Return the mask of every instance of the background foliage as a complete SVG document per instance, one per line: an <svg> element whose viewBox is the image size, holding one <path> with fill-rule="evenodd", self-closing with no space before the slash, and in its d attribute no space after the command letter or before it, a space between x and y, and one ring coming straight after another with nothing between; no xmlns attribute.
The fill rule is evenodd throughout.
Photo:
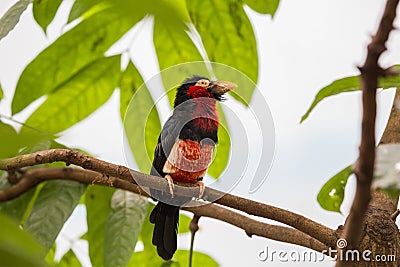
<svg viewBox="0 0 400 267"><path fill-rule="evenodd" d="M236 0L210 1L177 1L75 0L63 33L28 64L21 75L17 84L11 107L13 115L25 110L32 103L45 95L45 100L29 117L18 132L3 119L0 123L0 135L1 157L8 157L51 148L65 147L55 141L64 131L90 115L107 101L116 89L120 91L120 111L122 120L125 116L129 102L144 81L134 62L121 63L122 54L109 55L107 51L131 29L143 21L150 21L154 28L153 39L160 70L183 62L208 60L226 64L243 72L256 83L258 78L258 64L257 45L252 26L244 9L245 5L260 13L274 15L279 3L275 0L250 1ZM33 252L18 260L29 261L30 266L56 265L61 266L81 266L73 251L69 250L58 263L54 263L55 240L62 227L75 208L80 203L86 206L88 231L82 238L88 241L90 258L93 266L166 266L161 259L148 256L156 253L150 241L152 228L148 221L148 212L152 205L145 199L124 191L95 186L87 186L67 181L50 181L14 200L0 204L1 214L10 218L0 222L19 225L23 231L17 227L1 227L8 230L8 236L23 235L14 256L9 258L13 263L25 249ZM157 137L153 133L158 133L161 127L157 111L154 107L147 121L143 116L143 112L154 106L154 101L146 87L139 92L131 112L133 119L124 125L135 159L141 171L148 172L149 164L144 159L151 158ZM34 18L45 34L63 0L19 0L0 18L0 40L6 37L18 23L21 14L32 4ZM230 147L229 142L221 142L218 149L218 160L211 167L209 173L217 179L227 164ZM255 87L243 84L232 96L247 107ZM205 254L195 252L194 259L197 266L219 266L214 260ZM187 264L188 251L179 250L170 266L183 266ZM189 217L181 215L179 233L188 232ZM138 239L143 243L145 250L133 253ZM2 190L10 186L3 175L0 186ZM227 140L228 132L222 129L219 140ZM136 143L145 143L146 149L135 149ZM219 108L222 123L227 126L222 109ZM8 245L0 247L0 253L8 253ZM180 83L185 77L176 77L176 83ZM47 253L46 264L42 259ZM3 94L0 86L0 101ZM127 52L130 44L125 44Z"/></svg>
<svg viewBox="0 0 400 267"><path fill-rule="evenodd" d="M107 101L116 89L120 91L120 116L124 119L129 102L143 82L143 77L133 61L124 64L122 58L128 55L129 44L125 44L126 51L121 54L108 54L110 47L117 43L126 33L144 21L153 23L153 42L160 70L189 61L208 60L226 64L240 70L257 83L259 66L256 40L253 29L245 10L245 5L257 12L273 16L279 5L278 0L265 0L177 1L75 0L62 34L30 62L20 76L12 103L12 114L17 114L25 110L38 99L44 96L45 100L30 116L18 132L3 118L0 122L0 157L8 157L45 149L65 147L56 140L64 131L90 115ZM103 187L82 185L65 181L51 181L32 190L15 200L0 204L0 223L4 233L0 235L0 258L9 259L10 263L27 266L81 266L73 250L68 251L58 263L54 262L55 240L61 229L77 205L86 205L88 232L81 237L89 242L89 254L93 266L165 266L158 258L150 260L156 253L150 241L152 229L147 217L153 204L130 193ZM137 164L141 170L147 172L149 167L146 159L155 146L154 132L159 132L161 126L157 110L153 109L148 121L143 120L142 112L155 104L150 91L146 88L141 92L132 112L137 127L130 127L129 123L124 125ZM6 12L0 20L0 41L13 31L25 9L32 7L34 17L45 35L63 0L20 0ZM323 209L339 212L345 193L345 184L352 173L351 164L332 177L322 188L317 199ZM375 175L380 179L379 186L387 189L394 195L398 195L398 173L390 172L400 160L396 152L389 148L378 151L378 157L387 165ZM318 103L327 98L341 93L359 90L359 76L352 76L339 79L322 88L301 120L306 120ZM229 155L229 142L221 143L218 149L218 159L224 159L214 163L209 172L216 179L224 169ZM253 86L243 85L232 96L246 107L250 101L254 90ZM194 258L196 266L218 266L217 262L207 255L196 252ZM400 86L400 76L394 75L380 80L380 87L384 89ZM188 250L179 250L170 266L186 266ZM187 233L190 218L181 215L179 233ZM0 189L10 187L3 172L0 182ZM183 77L163 77L166 86L172 78L178 84ZM135 149L134 144L142 141L144 136L146 149ZM137 241L143 242L143 250L133 253ZM227 132L220 131L220 140L226 140ZM0 102L3 97L3 91L0 84ZM399 67L395 65L392 72L397 73ZM223 119L223 110L219 110Z"/></svg>

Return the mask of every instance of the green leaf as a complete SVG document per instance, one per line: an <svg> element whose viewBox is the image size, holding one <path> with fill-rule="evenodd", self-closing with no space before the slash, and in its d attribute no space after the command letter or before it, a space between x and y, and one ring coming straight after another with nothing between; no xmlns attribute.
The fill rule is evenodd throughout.
<svg viewBox="0 0 400 267"><path fill-rule="evenodd" d="M19 147L20 149L18 153L18 155L20 155L32 153L49 149L51 148L52 141L53 137L49 134L43 133L33 128L27 127L29 126L24 126L22 131L18 134Z"/></svg>
<svg viewBox="0 0 400 267"><path fill-rule="evenodd" d="M154 21L153 40L159 64L160 70L162 70L161 75L165 90L169 97L172 94L171 89L175 89L185 78L190 77L195 74L209 77L210 74L205 65L202 57L195 44L189 36L190 29L188 25L190 24L190 17L186 7L186 0L173 1L163 0L159 1L153 2L148 12L154 15Z"/></svg>
<svg viewBox="0 0 400 267"><path fill-rule="evenodd" d="M360 90L360 76L352 76L340 79L339 79L326 86L319 91L316 96L310 107L302 117L300 123L307 119L311 112L319 102L328 97L342 93L347 92L351 92L355 91ZM379 88L387 89L400 86L400 75L390 75L387 77L381 77L379 80ZM400 73L400 65L395 65L391 67L395 72Z"/></svg>
<svg viewBox="0 0 400 267"><path fill-rule="evenodd" d="M93 266L100 267L104 266L105 244L105 229L107 220L109 215L111 211L111 205L110 207L111 198L115 190L114 188L92 185L94 186L89 186L86 192L85 203L87 211L87 222L88 226L87 239L89 243L89 255Z"/></svg>
<svg viewBox="0 0 400 267"><path fill-rule="evenodd" d="M128 267L145 267L149 266L158 267L177 267L188 266L188 262L189 252L188 250L177 250L173 257L172 261L167 261L169 262L164 261L159 257L154 254L152 254L147 251L143 251L134 253L130 263L129 262ZM216 261L209 256L203 253L194 251L193 256L193 266L202 266L213 267L217 267L220 265Z"/></svg>
<svg viewBox="0 0 400 267"><path fill-rule="evenodd" d="M279 5L279 0L245 0L245 4L246 4L251 8L256 11L260 13L266 14L270 14L273 17Z"/></svg>
<svg viewBox="0 0 400 267"><path fill-rule="evenodd" d="M193 266L197 266L218 267L219 265L213 258L205 254L200 252L194 251L193 254ZM179 262L179 266L188 266L188 262L189 252L188 250L177 250L176 254L174 255L173 259Z"/></svg>
<svg viewBox="0 0 400 267"><path fill-rule="evenodd" d="M160 133L161 129L158 113L153 100L146 85L144 83L135 93L126 111L124 126L127 138L137 165L142 172L148 173L150 170L153 157L153 152L156 146L158 134ZM121 92L128 90L121 88Z"/></svg>
<svg viewBox="0 0 400 267"><path fill-rule="evenodd" d="M45 34L49 24L52 22L60 5L62 2L62 0L33 0L33 14L36 21L41 27Z"/></svg>
<svg viewBox="0 0 400 267"><path fill-rule="evenodd" d="M349 165L331 178L323 186L318 194L317 198L318 202L323 209L330 211L340 212L340 207L343 201L345 188L347 181L349 177L353 172L353 165Z"/></svg>
<svg viewBox="0 0 400 267"><path fill-rule="evenodd" d="M182 251L178 250L174 257L174 261L166 262L160 258L157 254L156 248L152 244L153 225L149 221L149 217L151 212L155 205L149 202L147 214L142 227L140 235L140 239L143 243L144 246L144 250L140 252L135 252L132 256L127 266L130 267L136 266L135 267L157 266L161 267L172 266L187 266L187 260L188 254L184 251L181 256ZM180 234L189 232L189 226L191 218L184 214L180 214L178 232ZM196 264L193 266L208 266L210 265L202 265L202 256L196 257L202 253L195 252L194 263ZM181 260L186 263L186 265L181 263ZM175 262L178 256L179 260L178 262ZM210 261L206 261L206 263L210 263ZM182 259L185 257L186 254L186 259ZM215 266L211 264L210 266Z"/></svg>
<svg viewBox="0 0 400 267"><path fill-rule="evenodd" d="M58 264L55 261L55 257L56 245L54 242L52 247L47 254L44 259L45 259L46 262L50 265L56 266Z"/></svg>
<svg viewBox="0 0 400 267"><path fill-rule="evenodd" d="M156 0L149 0L154 2L149 4L149 1L133 0L128 1L124 0L75 0L72 8L69 15L68 22L69 23L76 19L81 17L84 21L85 20L92 16L105 10L107 10L108 13L113 12L117 13L119 17L128 18L135 22L135 23L141 19L150 12L149 8L153 8L162 5L162 1Z"/></svg>
<svg viewBox="0 0 400 267"><path fill-rule="evenodd" d="M49 266L42 260L45 254L43 248L27 233L21 230L12 220L0 213L0 252L1 266L5 266L9 267L13 266L36 267L42 267Z"/></svg>
<svg viewBox="0 0 400 267"><path fill-rule="evenodd" d="M11 31L11 29L12 31L19 21L22 14L26 9L29 4L30 4L32 0L21 0L17 2L0 18L0 40L4 38Z"/></svg>
<svg viewBox="0 0 400 267"><path fill-rule="evenodd" d="M153 249L144 251L136 252L133 254L127 266L128 267L146 267L150 266L155 267L173 267L171 266L180 267L177 263L170 261L167 262L165 261L157 255L156 249L155 248Z"/></svg>
<svg viewBox="0 0 400 267"><path fill-rule="evenodd" d="M174 102L176 95L176 89L178 88L173 88L175 89L168 90L167 93L166 93L171 107L173 108L174 106Z"/></svg>
<svg viewBox="0 0 400 267"><path fill-rule="evenodd" d="M14 220L19 226L22 222L23 218L34 195L36 188L31 189L15 199L3 202L0 202L0 212L5 215ZM7 180L5 174L0 177L0 190L4 190L11 187L11 184Z"/></svg>
<svg viewBox="0 0 400 267"><path fill-rule="evenodd" d="M122 16L116 12L113 12L107 9L85 20L69 31L64 34L37 56L25 69L19 79L12 104L12 114L18 113L33 101L42 96L53 92L67 84L81 75L81 72L87 70L89 66L93 66L95 60L102 58L107 49L113 44L131 27L136 23L134 15L130 18Z"/></svg>
<svg viewBox="0 0 400 267"><path fill-rule="evenodd" d="M0 153L0 158L5 158L14 156L17 154L19 147L19 142L18 135L14 128L11 126L0 121L0 148L1 146Z"/></svg>
<svg viewBox="0 0 400 267"><path fill-rule="evenodd" d="M22 218L21 222L21 226L24 228L26 221L30 214L38 197L41 190L47 183L48 182L43 182L36 186L33 195L28 204Z"/></svg>
<svg viewBox="0 0 400 267"><path fill-rule="evenodd" d="M192 219L188 216L182 213L180 213L179 217L178 234L180 234L189 233L190 231L189 227Z"/></svg>
<svg viewBox="0 0 400 267"><path fill-rule="evenodd" d="M58 265L58 267L80 267L82 266L80 262L76 256L76 255L71 249L63 256Z"/></svg>
<svg viewBox="0 0 400 267"><path fill-rule="evenodd" d="M400 65L394 65L390 67L391 71L393 74L386 77L380 77L378 81L379 87L385 89L387 89L400 86Z"/></svg>
<svg viewBox="0 0 400 267"><path fill-rule="evenodd" d="M59 90L50 94L44 103L27 119L26 124L38 128L42 131L50 133L55 133L63 131L88 116L107 101L112 94L114 90L118 85L120 74L120 56L112 56L114 57L102 58L95 61L84 69L71 80L63 85ZM24 126L21 131L26 130Z"/></svg>
<svg viewBox="0 0 400 267"><path fill-rule="evenodd" d="M18 155L28 154L40 151L51 149L67 149L69 148L59 143L54 140L56 137L50 134L43 132L39 129L31 127L25 124L22 131L18 134L18 149L19 147ZM65 166L65 164L57 163L52 163L52 166L58 165L59 166Z"/></svg>
<svg viewBox="0 0 400 267"><path fill-rule="evenodd" d="M307 111L302 117L300 123L304 121L309 115L316 105L325 98L331 96L341 93L345 92L349 92L359 90L359 76L351 76L353 77L349 77L337 80L325 87L320 90L317 94L313 102Z"/></svg>
<svg viewBox="0 0 400 267"><path fill-rule="evenodd" d="M0 138L0 158L6 158L24 154L32 153L37 151L49 149L51 145L53 137L47 134L42 133L36 129L26 126L24 131L17 134L14 128L9 125L4 123L0 121L0 136L3 138Z"/></svg>
<svg viewBox="0 0 400 267"><path fill-rule="evenodd" d="M140 235L140 239L143 243L144 247L144 250L148 250L154 248L154 247L151 240L152 240L153 226L150 222L150 214L153 209L155 206L153 203L149 202L148 210L147 213L146 218L143 223Z"/></svg>
<svg viewBox="0 0 400 267"><path fill-rule="evenodd" d="M102 1L96 0L75 0L70 12L68 20L68 24L69 23L78 18L82 16L87 12L99 4L99 2L103 2Z"/></svg>
<svg viewBox="0 0 400 267"><path fill-rule="evenodd" d="M147 213L148 205L148 200L136 194L122 190L116 190L111 200L111 206L112 210L108 217L105 235L105 245L104 250L108 252L104 256L104 265L112 267L125 267L128 263L134 250L145 218Z"/></svg>
<svg viewBox="0 0 400 267"><path fill-rule="evenodd" d="M189 36L185 31L188 31L189 29L183 22L179 24L178 22L173 23L172 25L167 23L161 18L155 16L153 39L159 63L160 69L162 70L168 67L178 64L186 62L202 60L202 58L195 45L191 40ZM178 25L175 27L171 26L173 25Z"/></svg>
<svg viewBox="0 0 400 267"><path fill-rule="evenodd" d="M177 27L181 28L185 27L185 23L190 22L190 18L187 9L185 0L177 0L173 1L169 0L150 0L147 4L143 5L146 7L146 11L154 16L159 22L164 24L168 24L170 28Z"/></svg>
<svg viewBox="0 0 400 267"><path fill-rule="evenodd" d="M19 224L22 226L25 224L26 220L32 209L38 195L41 189L47 183L41 183L41 184L31 189L20 196L12 200L4 202L0 202L0 211L12 218ZM31 153L52 148L66 148L53 140L49 140L48 137L40 134L35 131L29 131L22 135L19 134L17 139L5 138L6 140L10 141L16 145L16 147L20 148L24 147L17 153L20 155ZM0 177L0 189L5 189L11 186L5 177ZM59 163L44 164L50 166L65 166L65 163Z"/></svg>
<svg viewBox="0 0 400 267"><path fill-rule="evenodd" d="M2 88L1 83L0 86L0 99L1 101L4 97L3 89Z"/></svg>
<svg viewBox="0 0 400 267"><path fill-rule="evenodd" d="M131 100L135 93L140 87L144 83L141 75L132 62L129 62L129 63L125 71L123 72L120 83L120 113L122 120L124 120L126 111Z"/></svg>
<svg viewBox="0 0 400 267"><path fill-rule="evenodd" d="M187 1L188 8L192 21L201 37L208 56L211 61L225 64L238 70L248 76L240 75L232 72L233 76L225 72L226 66L220 71L214 69L214 72L218 79L232 81L239 86L231 94L239 101L247 106L250 101L258 79L258 58L256 40L251 24L246 14L240 1L232 0L217 1L211 0L205 0L203 1Z"/></svg>
<svg viewBox="0 0 400 267"><path fill-rule="evenodd" d="M60 180L53 181L49 181L40 192L37 198L32 210L27 219L25 225L25 229L36 237L45 248L46 252L50 250L58 234L66 221L72 213L79 202L80 197L85 192L86 185L81 184L74 181Z"/></svg>
<svg viewBox="0 0 400 267"><path fill-rule="evenodd" d="M228 126L223 110L219 103L217 107L220 125L218 132L218 143L216 147L216 155L212 163L209 168L207 173L214 178L218 178L225 169L229 159L230 149L230 141L229 130Z"/></svg>
<svg viewBox="0 0 400 267"><path fill-rule="evenodd" d="M203 59L192 40L187 33L189 30L187 24L189 20L186 13L181 15L181 20L177 20L176 18L174 13L172 13L171 18L175 18L176 20L170 22L161 15L155 15L154 29L153 34L153 39L160 68L160 70L164 70L161 73L164 85L167 92L171 89L177 87L184 79L193 75L193 74L209 76L209 74L204 63L198 63L193 66L187 64L173 69L172 71L165 70L167 68L178 64L195 61L201 61ZM175 12L172 8L169 12Z"/></svg>

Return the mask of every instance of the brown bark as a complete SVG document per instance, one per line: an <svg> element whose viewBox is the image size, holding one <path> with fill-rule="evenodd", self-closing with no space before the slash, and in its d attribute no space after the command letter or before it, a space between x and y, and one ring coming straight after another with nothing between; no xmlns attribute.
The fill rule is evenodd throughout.
<svg viewBox="0 0 400 267"><path fill-rule="evenodd" d="M362 239L359 248L360 253L368 250L372 252L370 256L371 261L365 261L361 258L357 266L364 267L371 266L375 267L386 266L399 266L400 252L400 237L398 227L392 219L391 216L397 208L397 201L391 198L386 194L376 190L372 195L372 199L367 211L365 218L365 224L362 233ZM385 259L385 262L380 260ZM394 256L396 258L390 258Z"/></svg>

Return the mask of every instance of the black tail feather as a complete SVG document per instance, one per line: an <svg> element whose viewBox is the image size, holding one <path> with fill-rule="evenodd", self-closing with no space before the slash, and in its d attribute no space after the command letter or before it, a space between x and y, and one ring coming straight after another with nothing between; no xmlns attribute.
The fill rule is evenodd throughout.
<svg viewBox="0 0 400 267"><path fill-rule="evenodd" d="M150 222L154 224L154 229L153 233L152 244L156 246L159 256L166 260L170 260L177 249L177 230L179 219L179 206L174 206L159 202L153 210L150 215Z"/></svg>

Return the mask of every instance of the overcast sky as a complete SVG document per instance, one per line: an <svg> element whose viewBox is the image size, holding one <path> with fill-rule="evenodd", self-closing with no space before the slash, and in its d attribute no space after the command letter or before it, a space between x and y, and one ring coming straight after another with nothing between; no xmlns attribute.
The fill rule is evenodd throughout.
<svg viewBox="0 0 400 267"><path fill-rule="evenodd" d="M383 9L384 1L376 0L302 0L298 1L282 1L274 19L248 11L257 36L260 59L259 88L269 105L275 123L276 143L275 159L269 176L261 188L254 195L248 192L252 174L250 170L232 192L237 194L299 213L328 226L334 228L343 223L351 202L354 180L350 178L342 210L344 215L325 211L317 204L316 195L328 178L356 159L360 133L360 93L351 93L331 98L322 102L301 126L299 121L320 88L339 78L357 74L356 66L363 62L370 35L375 31L378 19ZM257 257L258 252L266 246L272 250L303 251L302 248L256 237L248 238L243 231L227 224L202 217L200 223L201 231L197 236L196 249L212 256L223 266L282 266L277 262L260 262ZM54 23L49 28L49 37L45 36L39 27L34 23L30 7L14 31L0 42L0 82L7 97L0 104L0 114L9 114L11 99L18 78L26 64L59 35L66 18L65 12L59 12ZM107 103L87 119L67 131L61 140L68 145L82 148L103 159L120 164L125 164L123 149L122 126L119 119L118 94L116 92ZM140 66L146 79L158 73L156 64L142 64L154 57L153 48L148 45L150 34L145 28L131 49L133 58ZM389 51L384 54L381 61L383 68L400 62L400 35L398 30L391 34L388 46ZM377 133L380 137L387 119L394 90L388 90L379 94L378 121ZM80 209L59 241L65 244L66 236L72 239L83 231L84 210ZM321 263L289 263L297 266L334 266L328 260ZM16 0L1 0L0 5L1 16ZM184 235L179 241L179 248L188 249L189 237ZM81 257L84 253L85 245L79 242L75 247ZM255 109L261 102L259 97L254 97L250 105ZM29 114L29 110L18 115L16 119L23 120ZM257 151L254 155L249 155L252 160L258 157ZM239 115L246 116L246 112L240 111ZM97 136L90 135L95 130ZM64 8L71 6L64 3Z"/></svg>

